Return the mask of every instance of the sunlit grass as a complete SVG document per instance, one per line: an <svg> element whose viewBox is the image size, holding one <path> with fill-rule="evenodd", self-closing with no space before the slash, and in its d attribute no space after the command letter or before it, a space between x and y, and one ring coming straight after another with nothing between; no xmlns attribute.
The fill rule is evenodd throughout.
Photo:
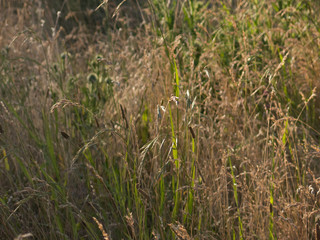
<svg viewBox="0 0 320 240"><path fill-rule="evenodd" d="M0 221L0 239L138 239L315 239L315 219L318 215L319 167L319 61L319 4L315 1L201 1L197 0L173 1L156 0L131 2L123 1L94 2L78 6L75 1L69 1L52 12L43 11L56 5L43 0L29 1L21 5L0 1L1 15L0 62Z"/></svg>

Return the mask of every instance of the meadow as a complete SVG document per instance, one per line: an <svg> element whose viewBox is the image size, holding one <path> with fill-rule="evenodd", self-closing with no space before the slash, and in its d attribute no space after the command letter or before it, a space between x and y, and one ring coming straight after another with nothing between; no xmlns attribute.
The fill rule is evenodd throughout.
<svg viewBox="0 0 320 240"><path fill-rule="evenodd" d="M320 2L311 0L123 0L52 0L0 0L0 239L114 239L179 239L183 240L198 239L320 239L320 37Z"/></svg>

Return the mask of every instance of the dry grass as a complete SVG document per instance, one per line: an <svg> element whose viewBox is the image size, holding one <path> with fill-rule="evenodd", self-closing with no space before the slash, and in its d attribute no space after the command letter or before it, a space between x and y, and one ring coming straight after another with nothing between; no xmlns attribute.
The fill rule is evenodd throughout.
<svg viewBox="0 0 320 240"><path fill-rule="evenodd" d="M102 224L94 217L93 218L94 220L98 226L103 236L103 239L106 240L110 240L109 236L108 235L105 231Z"/></svg>
<svg viewBox="0 0 320 240"><path fill-rule="evenodd" d="M0 192L0 239L20 239L33 237L37 239L102 239L128 239L315 239L318 233L320 175L319 160L320 113L319 96L319 45L320 23L318 17L319 4L315 1L220 1L160 1L137 2L131 1L112 1L99 7L99 14L104 13L106 21L95 25L85 20L98 17L94 11L100 4L89 10L73 11L72 1L68 1L59 14L49 9L49 1L0 2ZM71 21L73 29L64 26Z"/></svg>

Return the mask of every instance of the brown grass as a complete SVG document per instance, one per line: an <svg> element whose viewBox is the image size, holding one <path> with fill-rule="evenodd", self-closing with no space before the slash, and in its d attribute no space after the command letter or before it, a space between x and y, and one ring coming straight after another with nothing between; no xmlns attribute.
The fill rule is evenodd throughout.
<svg viewBox="0 0 320 240"><path fill-rule="evenodd" d="M306 1L309 5L292 4L275 11L276 1L266 2L238 1L237 7L230 1L208 1L210 6L197 9L193 27L189 27L181 6L189 7L187 1L177 1L178 7L172 13L162 11L155 3L154 10L145 2L126 1L118 8L120 1L101 5L98 11L106 10L107 29L84 22L88 15L94 17L94 10L72 12L71 0L63 10L59 20L46 1L0 1L0 172L0 226L0 239L21 239L33 236L38 239L99 239L138 239L224 239L241 238L241 230L245 239L271 239L270 230L274 239L319 239L319 194L320 190L319 145L320 121L319 86L319 4L314 1ZM172 123L178 147L178 158L173 157ZM176 97L176 73L180 80L180 96ZM72 20L72 31L62 24ZM167 18L171 13L175 18L173 26ZM172 67L173 59L177 63L177 71ZM177 206L177 215L172 214Z"/></svg>

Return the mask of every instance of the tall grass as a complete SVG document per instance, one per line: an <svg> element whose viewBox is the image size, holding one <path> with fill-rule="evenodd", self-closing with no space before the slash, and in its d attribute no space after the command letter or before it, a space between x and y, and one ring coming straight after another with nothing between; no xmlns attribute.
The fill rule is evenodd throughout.
<svg viewBox="0 0 320 240"><path fill-rule="evenodd" d="M0 68L0 239L46 238L57 239L310 239L316 238L315 223L319 210L319 110L319 22L318 18L319 4L315 1L209 1L192 0L110 1L101 5L88 3L77 6L75 0L55 7L47 1L29 1L24 4L1 2ZM48 6L55 10L46 13Z"/></svg>

